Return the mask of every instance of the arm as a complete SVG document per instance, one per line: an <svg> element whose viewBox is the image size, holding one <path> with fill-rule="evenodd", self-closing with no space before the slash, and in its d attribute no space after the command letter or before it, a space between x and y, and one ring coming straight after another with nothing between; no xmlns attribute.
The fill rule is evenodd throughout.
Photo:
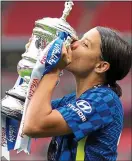
<svg viewBox="0 0 132 161"><path fill-rule="evenodd" d="M98 95L99 91L98 93L95 88L93 92L88 92L87 95L83 96L83 95L75 101L71 102L64 106L59 108L56 110L52 110L51 107L50 102L51 96L55 86L57 79L58 75L56 71L55 73L51 73L44 76L37 89L31 101L27 110L24 128L24 133L29 136L32 137L46 137L64 135L68 134L73 133L76 140L78 141L86 136L90 133L104 127L113 121L113 114L112 114L115 108L115 102L111 95L106 93L104 94L103 92ZM83 107L78 107L78 103L81 102L83 103L84 101L88 103L83 105L85 106ZM107 98L105 101L105 96L109 96L109 101ZM96 99L95 100L90 98L94 97Z"/></svg>
<svg viewBox="0 0 132 161"><path fill-rule="evenodd" d="M57 110L52 110L51 103L51 97L57 81L58 80L59 70L58 68L56 71L50 73L45 75L42 79L31 100L27 110L25 119L23 132L27 135L31 137L48 137L52 136L68 134L71 133L71 130L62 116Z"/></svg>

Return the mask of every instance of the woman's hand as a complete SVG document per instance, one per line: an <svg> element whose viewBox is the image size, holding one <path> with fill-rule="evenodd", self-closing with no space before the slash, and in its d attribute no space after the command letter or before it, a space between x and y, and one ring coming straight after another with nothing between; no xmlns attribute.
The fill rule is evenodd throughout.
<svg viewBox="0 0 132 161"><path fill-rule="evenodd" d="M68 65L72 62L72 54L71 47L70 46L66 48L65 44L63 44L61 58L56 67L57 68L61 70L62 70Z"/></svg>

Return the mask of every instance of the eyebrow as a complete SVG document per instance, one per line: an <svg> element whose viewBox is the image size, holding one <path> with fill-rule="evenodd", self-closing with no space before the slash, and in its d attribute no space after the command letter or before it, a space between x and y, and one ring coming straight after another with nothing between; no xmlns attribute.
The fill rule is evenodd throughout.
<svg viewBox="0 0 132 161"><path fill-rule="evenodd" d="M86 38L84 39L88 40L92 45L92 41L90 39Z"/></svg>

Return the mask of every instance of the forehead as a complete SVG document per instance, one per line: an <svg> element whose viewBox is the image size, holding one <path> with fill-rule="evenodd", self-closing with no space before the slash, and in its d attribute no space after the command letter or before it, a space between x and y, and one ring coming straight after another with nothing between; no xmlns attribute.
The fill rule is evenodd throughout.
<svg viewBox="0 0 132 161"><path fill-rule="evenodd" d="M100 46L101 42L101 38L99 33L96 28L94 28L90 30L83 35L84 40L85 38L90 40L92 43L93 44L99 44Z"/></svg>

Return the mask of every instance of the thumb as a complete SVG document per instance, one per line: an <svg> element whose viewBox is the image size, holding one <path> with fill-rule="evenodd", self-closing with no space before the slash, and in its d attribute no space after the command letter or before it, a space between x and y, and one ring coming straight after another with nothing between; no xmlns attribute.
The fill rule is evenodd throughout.
<svg viewBox="0 0 132 161"><path fill-rule="evenodd" d="M62 60L68 65L70 62L71 64L71 57L72 59L71 54L71 50L70 46L66 48L65 44L63 44L62 51Z"/></svg>

